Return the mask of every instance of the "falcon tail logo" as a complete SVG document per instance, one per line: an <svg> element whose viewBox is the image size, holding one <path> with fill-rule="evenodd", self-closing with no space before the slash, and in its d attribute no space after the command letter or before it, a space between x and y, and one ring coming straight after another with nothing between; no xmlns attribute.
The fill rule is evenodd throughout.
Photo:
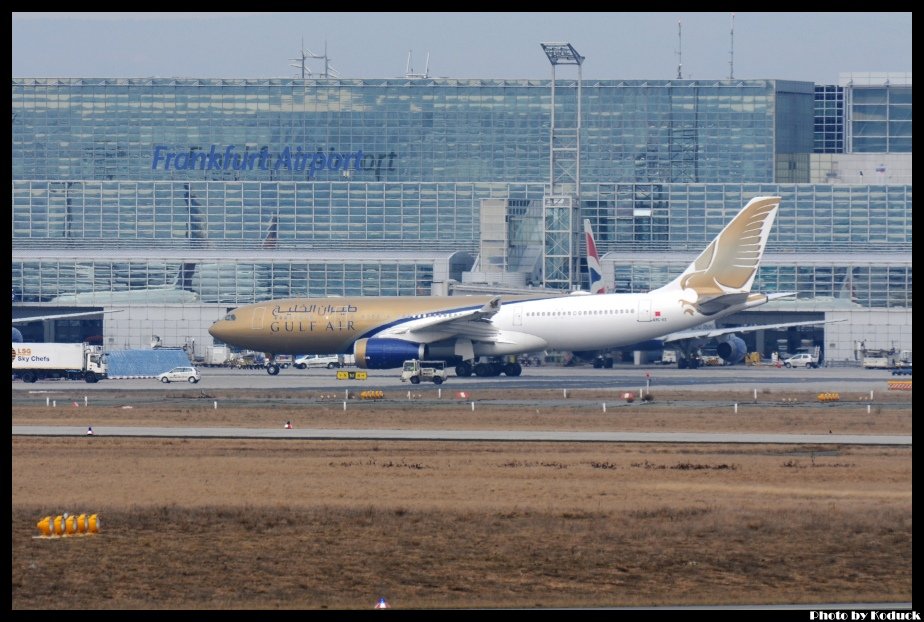
<svg viewBox="0 0 924 622"><path fill-rule="evenodd" d="M680 300L684 313L692 315L696 311L702 312L701 305L722 296L733 294L745 294L749 292L756 274L780 201L780 197L759 197L752 200L723 230L681 275L676 282L682 292Z"/></svg>

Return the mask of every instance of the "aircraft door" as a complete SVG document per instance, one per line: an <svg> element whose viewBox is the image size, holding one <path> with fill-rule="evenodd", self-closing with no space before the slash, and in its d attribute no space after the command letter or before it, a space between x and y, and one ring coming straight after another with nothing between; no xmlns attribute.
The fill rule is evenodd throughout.
<svg viewBox="0 0 924 622"><path fill-rule="evenodd" d="M639 302L637 317L637 322L651 322L651 300L646 298L642 298Z"/></svg>
<svg viewBox="0 0 924 622"><path fill-rule="evenodd" d="M264 323L264 318L265 308L261 306L254 309L252 313L251 322L251 329L259 331L263 329Z"/></svg>
<svg viewBox="0 0 924 622"><path fill-rule="evenodd" d="M522 326L522 311L519 307L514 310L513 319L513 326Z"/></svg>

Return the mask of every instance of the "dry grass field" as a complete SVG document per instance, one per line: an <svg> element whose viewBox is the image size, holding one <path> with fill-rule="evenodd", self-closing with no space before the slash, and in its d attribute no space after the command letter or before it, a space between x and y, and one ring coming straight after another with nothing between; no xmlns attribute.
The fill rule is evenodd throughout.
<svg viewBox="0 0 924 622"><path fill-rule="evenodd" d="M912 589L912 448L766 445L714 445L144 439L83 437L12 438L12 609L369 609L382 596L396 609L910 601ZM418 399L349 404L304 394L204 393L193 388L166 400L158 392L95 396L90 408L13 403L12 424L281 427L287 419L299 427L536 429L911 434L910 394L870 408L845 395L839 405L820 404L809 394L784 407L781 395L763 395L733 416L726 396L696 395L696 402L662 393L652 404L611 404L605 413L596 401L613 395L518 395L483 396L474 413L462 401ZM103 531L94 536L38 539L37 520L64 512L99 512Z"/></svg>

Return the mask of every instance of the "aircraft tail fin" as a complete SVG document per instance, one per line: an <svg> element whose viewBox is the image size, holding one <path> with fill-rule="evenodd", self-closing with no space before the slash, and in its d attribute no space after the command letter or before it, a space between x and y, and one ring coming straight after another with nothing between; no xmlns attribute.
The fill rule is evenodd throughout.
<svg viewBox="0 0 924 622"><path fill-rule="evenodd" d="M179 289L188 291L192 291L192 283L196 268L196 263L192 262L185 262L181 264L175 282L175 286Z"/></svg>
<svg viewBox="0 0 924 622"><path fill-rule="evenodd" d="M780 202L780 196L754 197L726 226L707 247L686 269L683 273L662 289L675 289L695 295L696 305L725 296L750 292L762 256L765 250L769 236Z"/></svg>
<svg viewBox="0 0 924 622"><path fill-rule="evenodd" d="M602 272L602 268L596 246L590 221L589 219L584 219L584 230L587 253L587 262L589 282L589 291L594 294L600 294L605 293L605 287Z"/></svg>
<svg viewBox="0 0 924 622"><path fill-rule="evenodd" d="M837 298L848 301L855 304L858 303L858 298L853 279L853 268L848 268L843 284L837 296Z"/></svg>
<svg viewBox="0 0 924 622"><path fill-rule="evenodd" d="M265 236L262 243L262 249L274 249L277 247L278 235L278 223L277 214L273 214L271 219Z"/></svg>

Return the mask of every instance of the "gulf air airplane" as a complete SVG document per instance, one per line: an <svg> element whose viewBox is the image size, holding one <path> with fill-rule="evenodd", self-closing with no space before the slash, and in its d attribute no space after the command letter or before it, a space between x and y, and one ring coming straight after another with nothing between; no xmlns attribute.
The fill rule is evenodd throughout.
<svg viewBox="0 0 924 622"><path fill-rule="evenodd" d="M505 296L289 298L238 307L213 324L208 332L224 343L270 354L269 374L279 374L279 367L271 359L278 353L354 354L358 368L385 369L399 367L408 359L438 359L455 366L458 376L521 375L521 365L509 360L510 356L546 350L581 351L608 349L650 341L765 304L771 300L795 294L750 292L780 203L780 197L756 197L741 210L683 273L666 285L650 292L626 294Z"/></svg>
<svg viewBox="0 0 924 622"><path fill-rule="evenodd" d="M747 353L746 342L737 334L762 330L776 330L841 321L845 320L822 320L719 328L712 319L693 328L673 332L643 344L629 344L615 350L675 348L678 368L697 368L700 364L699 349L714 341L716 345L716 352L727 365L742 362ZM603 279L603 271L589 219L584 219L584 230L587 253L586 258L588 269L589 292L593 294L602 294L608 291ZM583 351L574 351L573 355L592 363L595 368L612 368L614 363L614 348L608 348L603 350Z"/></svg>

